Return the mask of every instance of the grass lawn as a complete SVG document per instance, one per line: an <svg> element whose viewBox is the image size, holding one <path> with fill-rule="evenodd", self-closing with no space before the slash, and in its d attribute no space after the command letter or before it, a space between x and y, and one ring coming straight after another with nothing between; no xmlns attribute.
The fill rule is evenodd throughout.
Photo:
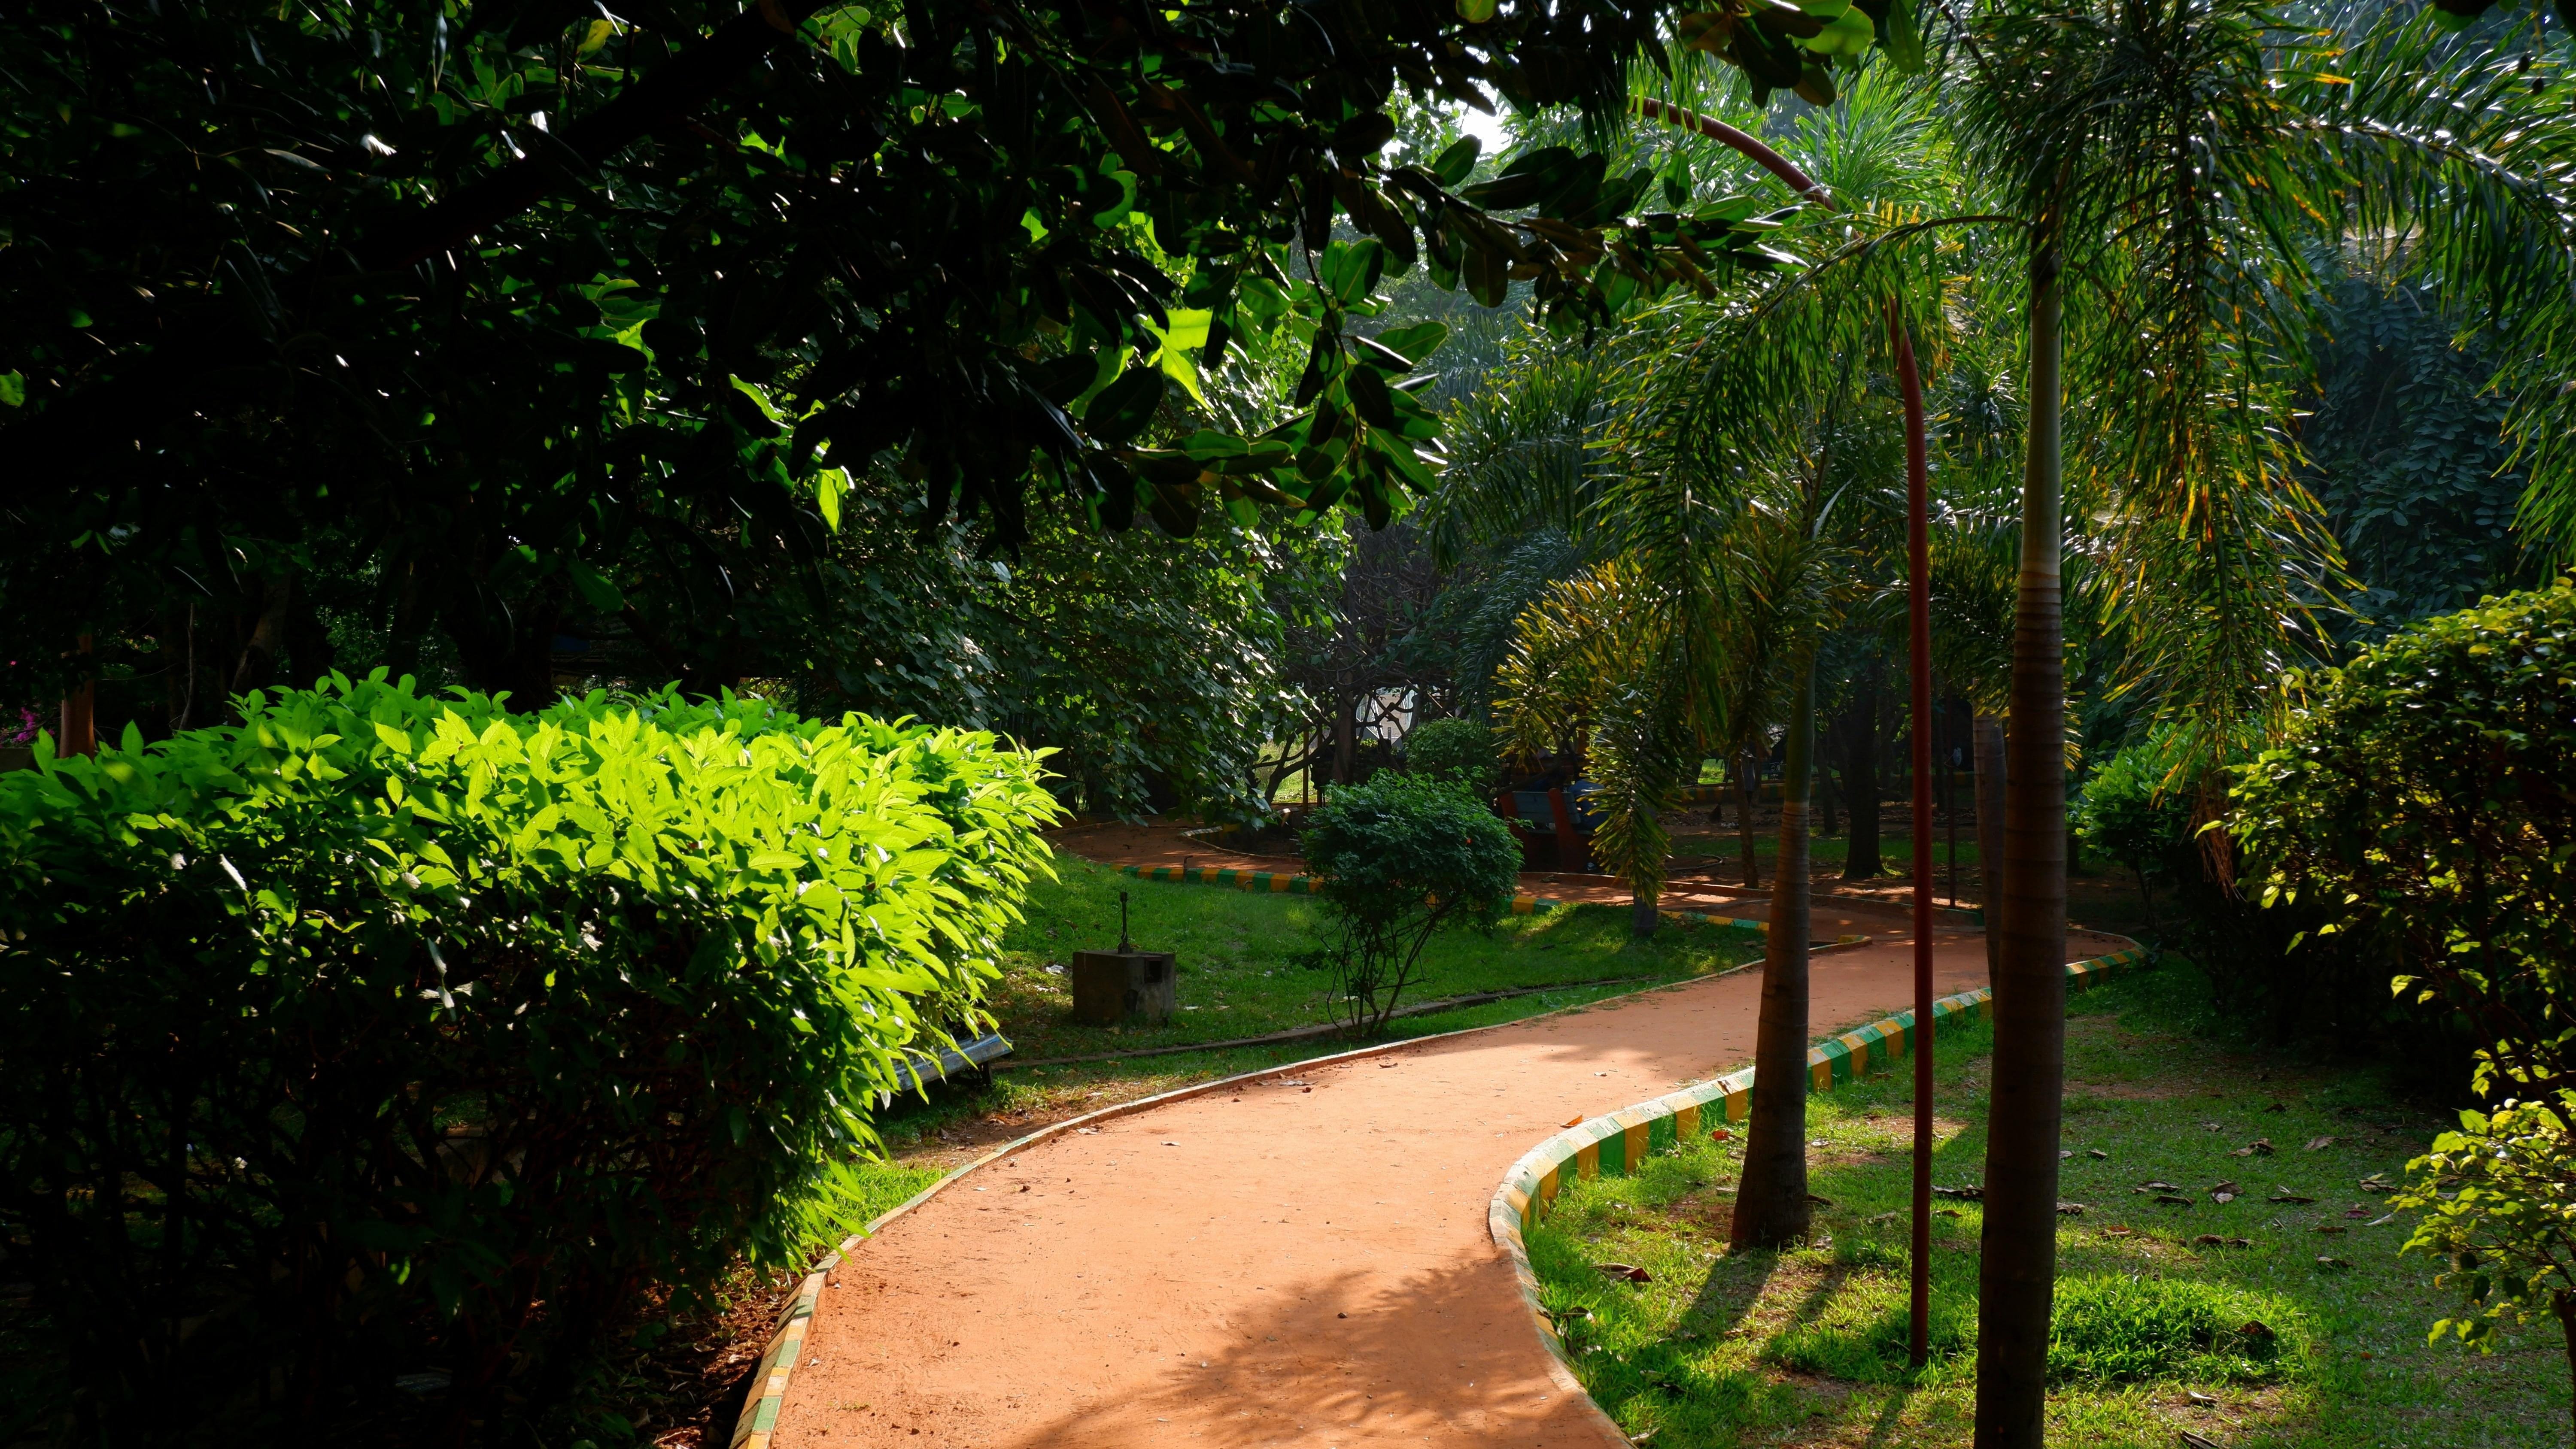
<svg viewBox="0 0 2576 1449"><path fill-rule="evenodd" d="M2492 1359L2426 1343L2426 1330L2456 1302L2430 1284L2435 1265L2396 1253L2407 1232L2360 1183L2378 1174L2391 1181L2440 1124L2434 1114L2391 1098L2371 1072L2235 1053L2187 1028L2192 1003L2206 998L2188 965L2077 997L2070 1027L2064 1197L2087 1211L2060 1220L2060 1300L2050 1438L2056 1443L2169 1449L2186 1429L2232 1449L2548 1445L2568 1442L2569 1370L2554 1323L2522 1329ZM1948 1199L1935 1231L1933 1361L1919 1377L1908 1372L1905 1348L1911 1069L1810 1099L1812 1190L1826 1199L1809 1247L1733 1255L1724 1250L1738 1144L1699 1142L1634 1177L1577 1184L1529 1242L1548 1308L1559 1316L1586 1388L1632 1434L1652 1429L1655 1449L1751 1444L1962 1446L1971 1440L1979 1206ZM1981 1181L1988 1031L1977 1026L1942 1043L1935 1183L1966 1186ZM1612 1283L1591 1265L1614 1261L1648 1268L1651 1284ZM2188 1208L2136 1191L2150 1180L2178 1185ZM2274 1330L2268 1345L2238 1332L2250 1320ZM2231 1180L2241 1191L2222 1206L2211 1191ZM2272 1155L2232 1156L2261 1137Z"/></svg>
<svg viewBox="0 0 2576 1449"><path fill-rule="evenodd" d="M1025 922L1006 936L1002 977L988 1001L1021 1061L1223 1041L1326 1023L1325 973L1302 969L1290 958L1317 943L1328 911L1313 897L1253 893L1205 885L1142 881L1070 855L1058 856L1059 881L1032 884ZM1746 931L1668 921L1646 942L1630 937L1626 907L1583 906L1503 919L1490 934L1459 928L1438 935L1424 951L1425 979L1406 1002L1537 987L1536 994L1398 1019L1390 1024L1390 1037L1416 1036L1497 1023L1726 969L1759 958L1762 938ZM1006 1066L988 1087L962 1081L895 1104L880 1120L894 1150L999 1141L1054 1118L1227 1075L1346 1050L1355 1043L1330 1034L1282 1044L1058 1066ZM1167 1027L1087 1027L1071 1020L1069 979L1047 968L1069 963L1073 951L1117 945L1119 891L1128 892L1131 938L1142 947L1178 952L1179 1011ZM968 1135L961 1126L972 1119L986 1130Z"/></svg>

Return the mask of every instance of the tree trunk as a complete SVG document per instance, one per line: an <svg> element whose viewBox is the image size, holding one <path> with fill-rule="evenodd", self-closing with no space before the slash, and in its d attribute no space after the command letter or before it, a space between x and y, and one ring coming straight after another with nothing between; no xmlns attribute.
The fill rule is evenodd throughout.
<svg viewBox="0 0 2576 1449"><path fill-rule="evenodd" d="M1828 763L1833 753L1829 741L1824 749L1820 749L1812 770L1811 790L1814 805L1816 834L1829 838L1837 834L1835 773Z"/></svg>
<svg viewBox="0 0 2576 1449"><path fill-rule="evenodd" d="M1981 1244L1976 1449L2043 1449L2046 1363L2053 1301L2065 1035L2065 817L2063 631L2060 556L2062 492L2059 256L2045 241L2031 267L2028 431L2007 764L2002 944L1993 986L1994 1035Z"/></svg>
<svg viewBox="0 0 2576 1449"><path fill-rule="evenodd" d="M1640 894L1632 894L1632 935L1641 940L1653 935L1659 924L1659 911L1656 897Z"/></svg>
<svg viewBox="0 0 2576 1449"><path fill-rule="evenodd" d="M1849 881L1874 880L1881 868L1880 844L1879 727L1878 683L1882 665L1874 656L1865 666L1845 729L1845 765L1846 807L1849 818L1846 865L1842 879Z"/></svg>
<svg viewBox="0 0 2576 1449"><path fill-rule="evenodd" d="M1357 701L1338 702L1332 737L1333 754L1330 781L1337 785L1350 783L1355 770L1356 756L1355 718Z"/></svg>
<svg viewBox="0 0 2576 1449"><path fill-rule="evenodd" d="M282 571L262 578L253 624L243 639L226 692L236 696L272 684L286 651L288 612L293 600L294 578L291 572Z"/></svg>
<svg viewBox="0 0 2576 1449"><path fill-rule="evenodd" d="M2552 1306L2561 1324L2572 1382L2576 1382L2576 1291L2562 1289L2552 1291ZM2576 1402L2571 1402L2571 1412L2576 1414Z"/></svg>
<svg viewBox="0 0 2576 1449"><path fill-rule="evenodd" d="M1990 715L1978 715L1974 724L1975 750L1974 780L1981 905L1991 981L2000 963L2002 904L2000 893L2004 855L2005 781L2006 734L2004 721Z"/></svg>
<svg viewBox="0 0 2576 1449"><path fill-rule="evenodd" d="M1804 1130L1808 1084L1810 895L1807 816L1809 807L1814 705L1814 669L1812 657L1803 666L1788 718L1778 859L1775 868L1758 1023L1755 1085L1744 1162L1729 1241L1736 1249L1780 1245L1805 1236L1810 1224Z"/></svg>
<svg viewBox="0 0 2576 1449"><path fill-rule="evenodd" d="M1739 834L1741 846L1743 885L1749 889L1759 889L1760 883L1757 856L1754 818L1759 788L1755 753L1748 749L1738 759L1739 803Z"/></svg>

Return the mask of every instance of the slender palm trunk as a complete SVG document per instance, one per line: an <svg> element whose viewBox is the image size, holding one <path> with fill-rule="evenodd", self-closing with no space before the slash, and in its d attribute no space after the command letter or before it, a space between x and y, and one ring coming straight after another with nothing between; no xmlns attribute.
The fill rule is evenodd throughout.
<svg viewBox="0 0 2576 1449"><path fill-rule="evenodd" d="M1807 828L1813 736L1814 668L1812 656L1802 664L1790 711L1785 746L1779 856L1775 868L1757 1035L1756 1076L1744 1164L1730 1238L1735 1247L1775 1246L1805 1236L1810 1224L1804 1131L1808 1050L1810 895Z"/></svg>
<svg viewBox="0 0 2576 1449"><path fill-rule="evenodd" d="M1978 715L1975 722L1975 776L1977 836L1980 863L1981 905L1991 980L2000 962L2002 907L2000 888L2003 876L2006 783L2006 746L2004 721L1989 715Z"/></svg>
<svg viewBox="0 0 2576 1449"><path fill-rule="evenodd" d="M1757 757L1750 749L1740 756L1738 763L1739 805L1739 829L1742 863L1743 884L1748 889L1759 889L1760 883L1756 851L1755 815L1759 792Z"/></svg>
<svg viewBox="0 0 2576 1449"><path fill-rule="evenodd" d="M1927 441L1921 381L1911 342L1892 300L1888 308L1891 339L1905 415L1908 540L1910 735L1913 961L1915 977L1915 1095L1909 1313L1909 1359L1918 1368L1928 1362L1931 1241L1931 1183L1934 1142L1934 1040L1932 765L1934 698L1931 656Z"/></svg>
<svg viewBox="0 0 2576 1449"><path fill-rule="evenodd" d="M2053 1300L2065 1031L2065 816L2061 578L2061 359L2059 257L2053 245L2042 242L2031 265L2028 436L2009 733L2001 949L1993 981L1994 1036L1981 1249L1976 1449L2043 1449L2045 1372Z"/></svg>

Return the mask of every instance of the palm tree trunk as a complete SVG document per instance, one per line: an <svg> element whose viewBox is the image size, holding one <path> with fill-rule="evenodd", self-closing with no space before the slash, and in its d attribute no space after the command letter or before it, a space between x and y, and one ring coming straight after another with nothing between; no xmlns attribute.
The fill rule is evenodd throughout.
<svg viewBox="0 0 2576 1449"><path fill-rule="evenodd" d="M1981 1247L1976 1449L2043 1449L2045 1372L2053 1300L2065 1034L2066 847L2060 541L2062 509L2060 259L2053 244L2043 240L2031 263L2028 433L2008 748L2001 946L1993 983L1994 1038Z"/></svg>
<svg viewBox="0 0 2576 1449"><path fill-rule="evenodd" d="M1759 791L1759 785L1755 754L1749 748L1738 759L1739 821L1743 883L1747 889L1758 889L1760 885L1755 836L1755 814Z"/></svg>
<svg viewBox="0 0 2576 1449"><path fill-rule="evenodd" d="M1814 666L1812 656L1802 664L1789 715L1784 762L1779 856L1775 868L1757 1034L1756 1080L1744 1162L1730 1238L1736 1248L1779 1245L1805 1236L1810 1224L1804 1131L1807 1079L1810 914L1807 816L1809 807L1814 705Z"/></svg>
<svg viewBox="0 0 2576 1449"><path fill-rule="evenodd" d="M1975 785L1981 907L1991 981L2000 963L2002 906L2000 894L2004 855L2006 749L2004 721L1990 715L1979 715L1975 722Z"/></svg>

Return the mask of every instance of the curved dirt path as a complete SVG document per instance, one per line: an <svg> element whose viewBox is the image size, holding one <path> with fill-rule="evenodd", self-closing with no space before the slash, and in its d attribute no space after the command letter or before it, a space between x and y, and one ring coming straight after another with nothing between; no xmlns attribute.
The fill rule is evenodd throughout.
<svg viewBox="0 0 2576 1449"><path fill-rule="evenodd" d="M1064 1446L1593 1446L1608 1442L1597 1418L1560 1388L1485 1220L1490 1194L1519 1155L1570 1120L1600 1115L1750 1060L1760 984L1759 971L1643 992L1574 1012L1438 1039L1335 1065L1289 1069L1231 1092L1181 1101L1048 1141L968 1175L861 1246L830 1276L771 1442L784 1446ZM1911 943L1900 924L1869 947L1814 958L1812 1024L1820 1037L1911 1005ZM1938 985L1944 995L1984 983L1982 936L1936 934ZM2103 953L2126 944L2075 932L2069 956Z"/></svg>

